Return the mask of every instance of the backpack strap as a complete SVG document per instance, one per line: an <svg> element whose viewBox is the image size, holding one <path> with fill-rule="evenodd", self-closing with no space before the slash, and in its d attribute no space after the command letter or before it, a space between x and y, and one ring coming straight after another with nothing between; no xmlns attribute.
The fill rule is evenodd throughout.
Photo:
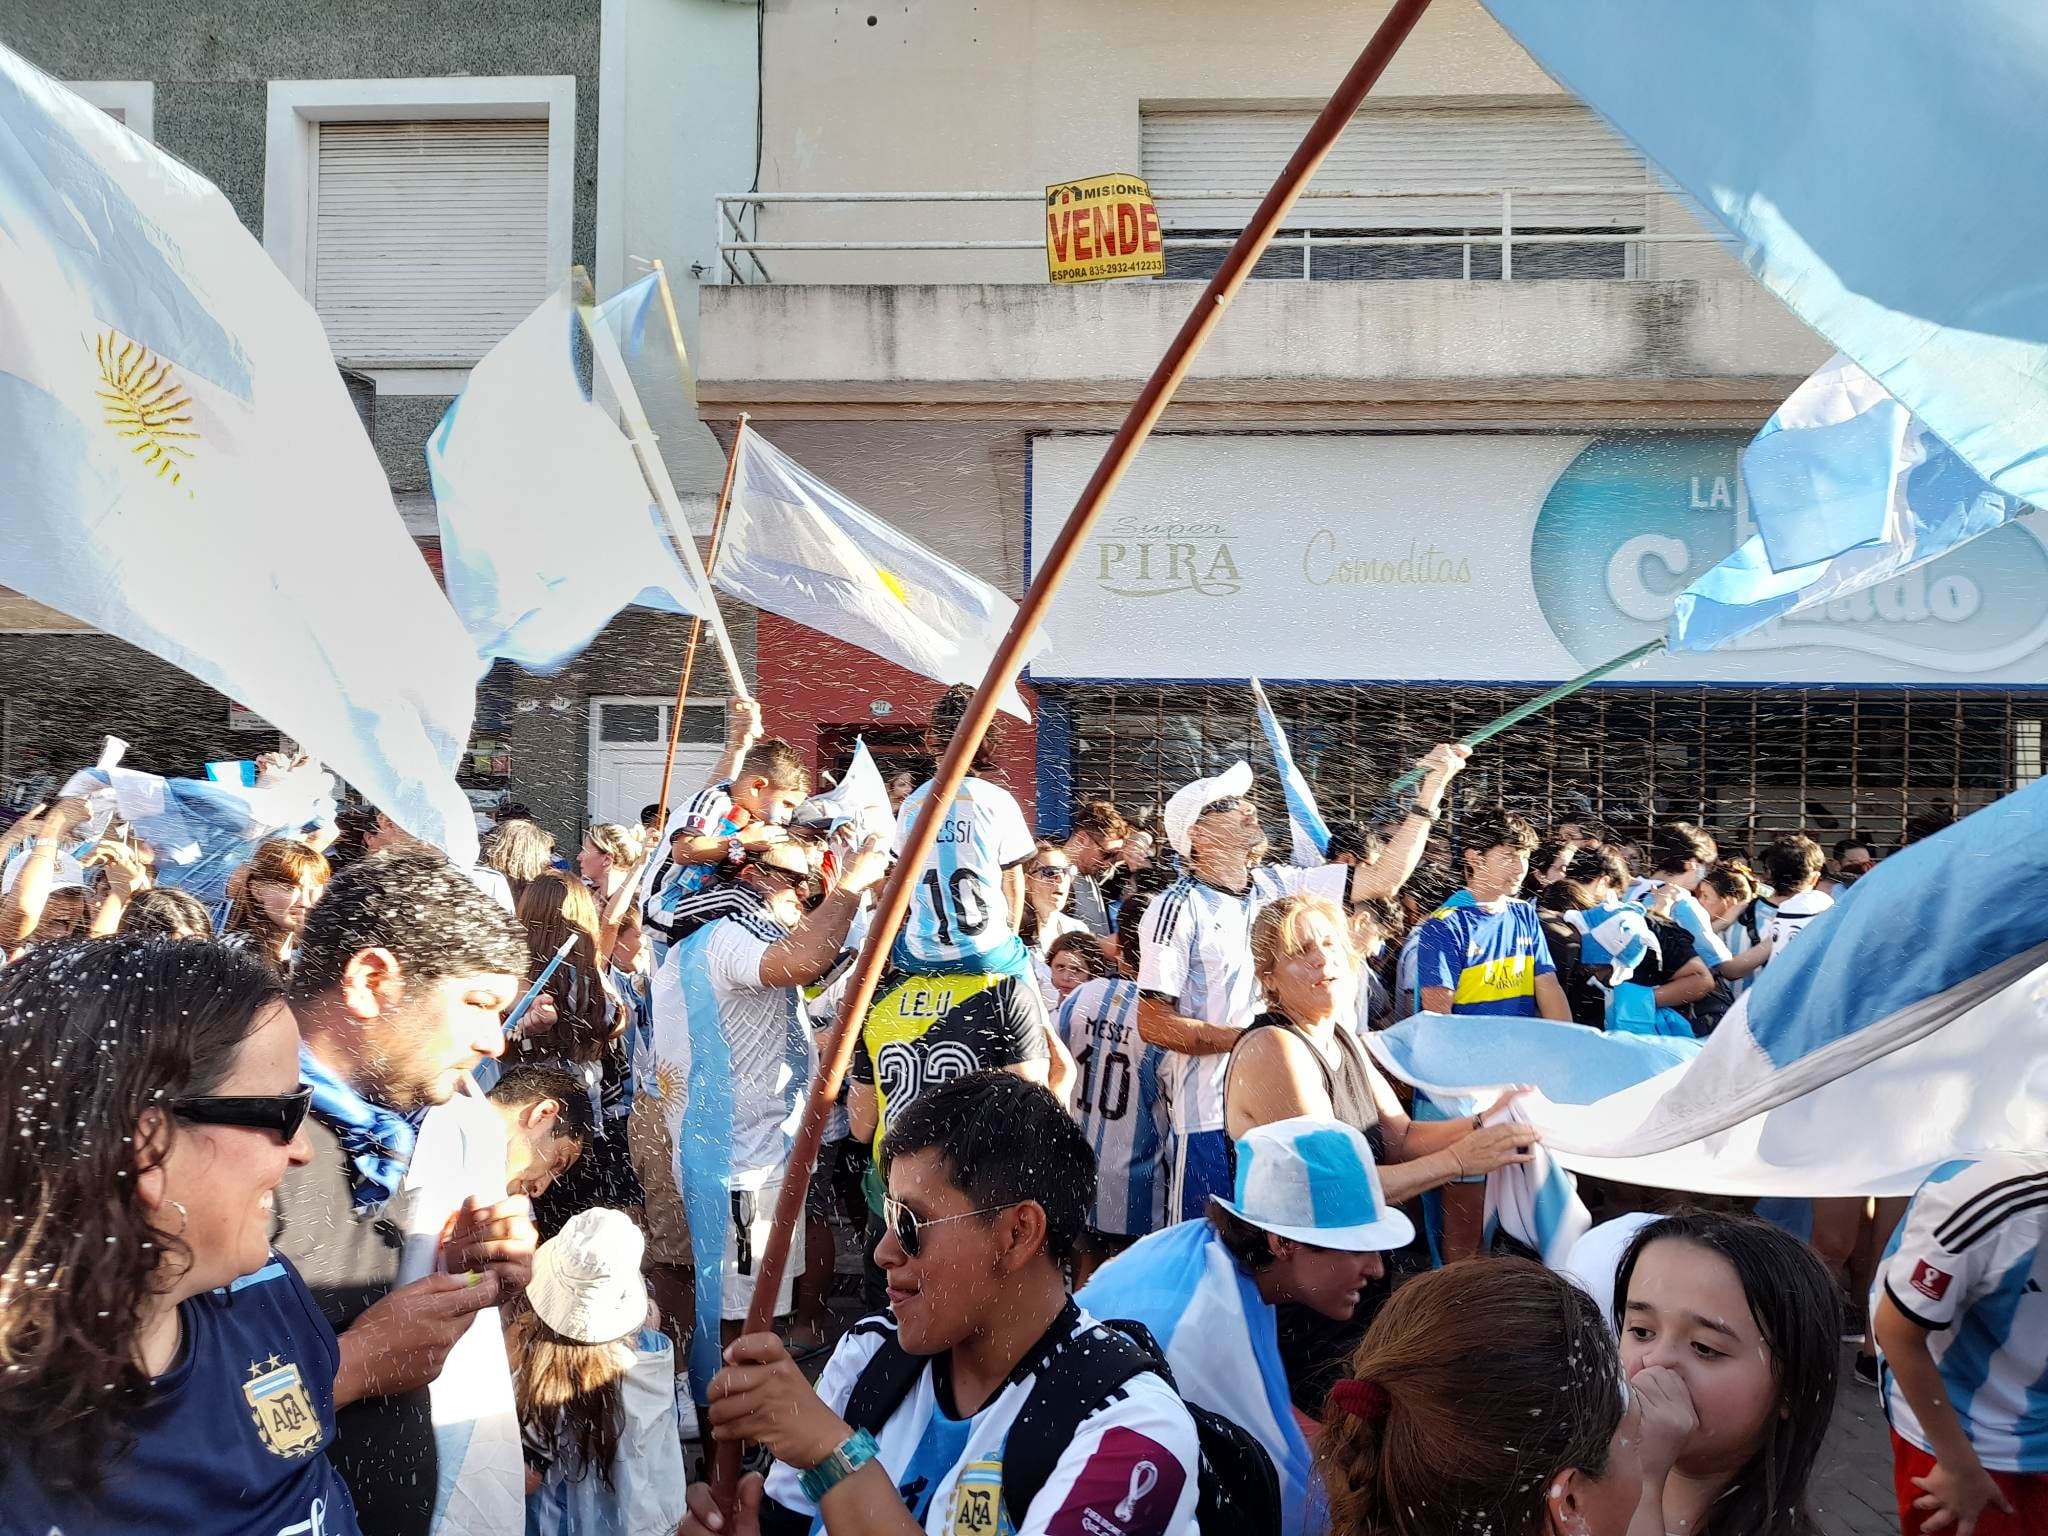
<svg viewBox="0 0 2048 1536"><path fill-rule="evenodd" d="M1170 1377L1150 1333L1140 1323L1104 1323L1066 1341L1042 1366L1025 1404L1006 1435L1002 1461L1002 1503L1013 1527L1021 1528L1030 1506L1043 1489L1084 1422L1117 1398L1128 1381L1147 1372Z"/></svg>
<svg viewBox="0 0 2048 1536"><path fill-rule="evenodd" d="M882 1345L863 1367L852 1388L843 1415L851 1428L877 1434L910 1392L931 1359L910 1354L900 1343L895 1328L882 1319L870 1318L857 1325L853 1332L870 1332L882 1335Z"/></svg>

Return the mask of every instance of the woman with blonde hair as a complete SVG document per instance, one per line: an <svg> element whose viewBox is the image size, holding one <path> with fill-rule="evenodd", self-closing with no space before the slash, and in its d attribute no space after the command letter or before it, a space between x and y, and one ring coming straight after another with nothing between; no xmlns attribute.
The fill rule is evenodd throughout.
<svg viewBox="0 0 2048 1536"><path fill-rule="evenodd" d="M1413 1122L1343 1020L1357 987L1358 961L1343 912L1327 898L1301 893L1267 905L1255 918L1249 935L1253 966L1268 1009L1242 1032L1228 1060L1225 1102L1228 1133L1236 1141L1255 1126L1302 1116L1335 1120L1361 1130L1374 1146L1390 1201L1397 1204L1462 1177L1484 1175L1511 1163L1528 1162L1536 1133L1529 1125L1481 1125L1511 1094L1468 1120Z"/></svg>
<svg viewBox="0 0 2048 1536"><path fill-rule="evenodd" d="M280 974L287 972L307 915L324 891L332 872L326 857L305 844L290 838L275 838L262 843L248 861L231 874L227 886L230 904L222 941L245 950Z"/></svg>
<svg viewBox="0 0 2048 1536"><path fill-rule="evenodd" d="M632 970L638 946L637 896L649 842L640 830L613 823L594 823L587 829L578 855L577 872L591 891L598 910L599 950L613 963Z"/></svg>
<svg viewBox="0 0 2048 1536"><path fill-rule="evenodd" d="M530 883L551 867L554 854L554 837L529 820L519 818L504 822L485 841L482 852L482 863L504 877L516 904Z"/></svg>

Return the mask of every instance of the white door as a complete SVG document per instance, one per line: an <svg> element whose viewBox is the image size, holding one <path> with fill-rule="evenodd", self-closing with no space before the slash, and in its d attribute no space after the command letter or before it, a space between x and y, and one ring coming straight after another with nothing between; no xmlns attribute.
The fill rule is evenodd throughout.
<svg viewBox="0 0 2048 1536"><path fill-rule="evenodd" d="M637 826L642 808L658 801L673 707L671 699L600 697L591 700L588 819ZM670 797L672 804L704 786L723 749L724 700L691 700L685 711L683 735L677 749Z"/></svg>

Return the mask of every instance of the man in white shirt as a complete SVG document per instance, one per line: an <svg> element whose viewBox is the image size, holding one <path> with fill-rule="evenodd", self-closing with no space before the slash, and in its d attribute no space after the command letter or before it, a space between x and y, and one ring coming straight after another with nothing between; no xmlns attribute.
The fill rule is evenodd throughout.
<svg viewBox="0 0 2048 1536"><path fill-rule="evenodd" d="M1170 1065L1175 1145L1170 1173L1169 1220L1200 1219L1211 1195L1229 1195L1231 1184L1223 1104L1223 1077L1232 1043L1257 1013L1257 993L1249 947L1250 923L1264 904L1303 890L1343 903L1394 895L1418 864L1448 782L1463 768L1470 749L1441 743L1420 761L1424 774L1413 805L1375 863L1298 868L1263 863L1269 845L1251 800L1252 770L1240 760L1223 774L1186 785L1169 799L1164 816L1168 837L1187 872L1147 910L1139 970L1138 1032L1142 1040L1177 1054Z"/></svg>
<svg viewBox="0 0 2048 1536"><path fill-rule="evenodd" d="M655 978L654 1000L655 1073L672 1142L695 1260L697 1320L688 1363L699 1402L717 1366L721 1339L730 1342L752 1301L757 1256L767 1237L801 1110L814 1072L815 1046L801 992L836 965L862 898L886 873L887 857L874 838L841 869L834 891L819 897L810 848L792 841L771 845L726 872L691 904L699 926L678 936ZM791 1282L802 1266L801 1233L777 1298L777 1315L791 1309Z"/></svg>
<svg viewBox="0 0 2048 1536"><path fill-rule="evenodd" d="M1025 901L1023 866L1037 854L1036 839L1015 798L998 784L978 775L994 768L993 730L977 747L973 776L964 779L938 830L937 838L915 883L911 906L890 957L899 970L920 974L1004 973L1034 984L1029 953L1015 932ZM933 705L928 739L935 758L943 754L957 729L974 691L956 685ZM930 795L932 780L914 790L898 811L895 849L900 855Z"/></svg>

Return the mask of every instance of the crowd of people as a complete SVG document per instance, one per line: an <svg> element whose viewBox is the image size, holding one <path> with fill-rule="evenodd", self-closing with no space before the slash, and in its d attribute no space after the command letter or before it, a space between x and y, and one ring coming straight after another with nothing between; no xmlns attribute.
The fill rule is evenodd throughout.
<svg viewBox="0 0 2048 1536"><path fill-rule="evenodd" d="M928 776L895 775L878 819L814 789L804 759L741 700L712 779L629 826L595 823L569 851L516 805L499 810L476 869L459 869L372 808L256 844L209 906L129 828L60 797L0 833L0 1531L44 1536L181 1530L284 1536L490 1531L1155 1536L1192 1530L1351 1536L1804 1536L1846 1336L1890 1417L1902 1532L2048 1533L2048 1149L1956 1160L1907 1201L1815 1200L1807 1210L1582 1181L1597 1223L1556 1268L1486 1223L1486 1185L1537 1158L1541 1139L1514 1102L1437 1102L1389 1080L1363 1041L1411 1015L1488 1015L1696 1042L1875 863L1881 850L1788 832L1752 849L1683 819L1631 828L1454 803L1464 747L1433 747L1412 796L1377 824L1334 826L1322 863L1271 862L1252 770L1242 762L1174 790L1147 827L1092 799L1060 830L1035 829L983 744L911 888L814 1168L791 1167L792 1148L880 889L932 792ZM809 1189L769 1331L745 1329L781 1191L793 1176ZM718 1441L749 1449L735 1506L713 1500L702 1457ZM934 760L962 726L968 694L954 689L932 711Z"/></svg>

